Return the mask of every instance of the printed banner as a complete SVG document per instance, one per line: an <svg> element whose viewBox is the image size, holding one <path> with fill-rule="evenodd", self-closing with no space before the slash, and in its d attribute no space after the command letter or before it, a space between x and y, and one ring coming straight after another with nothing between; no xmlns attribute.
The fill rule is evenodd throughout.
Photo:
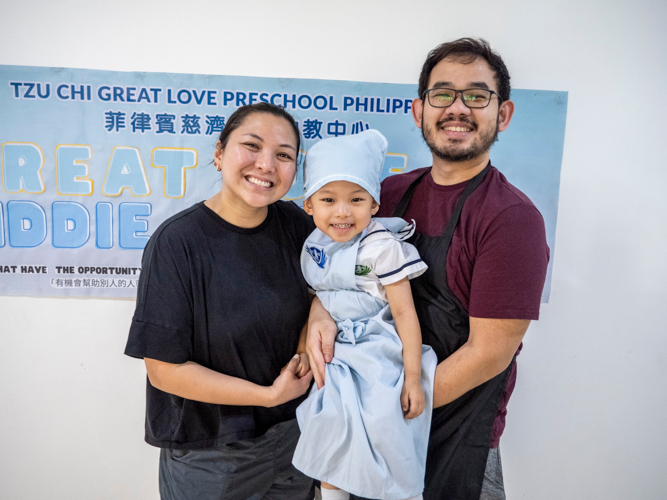
<svg viewBox="0 0 667 500"><path fill-rule="evenodd" d="M221 179L212 162L217 137L229 116L240 106L263 101L283 106L295 116L303 137L303 153L319 139L360 132L371 127L380 130L390 142L383 177L430 165L432 158L410 116L417 85L343 81L104 71L60 68L0 66L0 158L2 171L0 205L0 295L134 297L141 268L141 253L153 231L169 216L215 194L220 188ZM516 90L511 94L517 108L511 125L492 149L492 163L533 200L545 219L553 261L560 175L567 105L567 92ZM300 202L303 188L301 166L287 198ZM551 263L542 300L549 300Z"/></svg>

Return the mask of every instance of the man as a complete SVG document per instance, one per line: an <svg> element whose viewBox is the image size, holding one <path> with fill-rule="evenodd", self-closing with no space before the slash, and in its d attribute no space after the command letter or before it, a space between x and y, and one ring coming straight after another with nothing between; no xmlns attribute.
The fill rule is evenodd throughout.
<svg viewBox="0 0 667 500"><path fill-rule="evenodd" d="M515 108L510 98L510 75L500 56L491 50L485 41L465 38L440 45L429 53L420 75L418 97L413 102L413 117L433 155L433 166L390 177L383 181L379 216L398 216L416 221L418 235L412 241L429 267L427 273L411 282L424 343L432 346L438 357L434 391L434 409L427 461L425 499L497 500L505 498L498 445L505 423L506 405L515 384L517 355L530 320L537 319L549 256L542 217L529 199L490 164L490 149L500 133L508 128ZM308 351L318 387L324 383L324 362L332 360L334 330L316 301L311 316Z"/></svg>

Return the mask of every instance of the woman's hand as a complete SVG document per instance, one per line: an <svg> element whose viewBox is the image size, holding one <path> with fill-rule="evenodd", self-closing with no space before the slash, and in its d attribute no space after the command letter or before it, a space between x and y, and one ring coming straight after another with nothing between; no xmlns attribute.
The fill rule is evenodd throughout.
<svg viewBox="0 0 667 500"><path fill-rule="evenodd" d="M301 359L300 355L296 354L285 367L269 389L271 394L269 407L277 406L299 397L307 391L313 376L312 371L307 370L305 374L301 376L298 375Z"/></svg>
<svg viewBox="0 0 667 500"><path fill-rule="evenodd" d="M405 419L411 419L415 418L423 413L425 406L425 397L421 385L420 380L410 380L406 379L404 382L401 395L401 404Z"/></svg>

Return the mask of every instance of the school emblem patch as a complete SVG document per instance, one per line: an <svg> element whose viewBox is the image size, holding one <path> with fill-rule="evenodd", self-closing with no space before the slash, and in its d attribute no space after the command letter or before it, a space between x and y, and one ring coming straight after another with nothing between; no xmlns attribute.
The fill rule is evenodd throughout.
<svg viewBox="0 0 667 500"><path fill-rule="evenodd" d="M320 268L324 269L326 262L326 255L323 249L318 249L320 248L306 246L306 250L317 264Z"/></svg>
<svg viewBox="0 0 667 500"><path fill-rule="evenodd" d="M363 265L356 265L355 268L355 275L358 276L363 276L367 275L371 272L371 268L367 266Z"/></svg>

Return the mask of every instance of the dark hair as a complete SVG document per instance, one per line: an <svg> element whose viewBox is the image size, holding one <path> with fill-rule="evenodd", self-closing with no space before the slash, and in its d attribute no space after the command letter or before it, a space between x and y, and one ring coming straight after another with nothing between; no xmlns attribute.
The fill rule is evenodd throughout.
<svg viewBox="0 0 667 500"><path fill-rule="evenodd" d="M252 104L240 107L230 116L225 125L218 138L221 148L224 149L228 143L229 137L233 131L240 127L248 116L255 113L264 113L273 115L277 117L285 119L292 127L296 137L296 160L298 165L300 146L301 141L298 127L292 115L286 111L283 107L264 102Z"/></svg>
<svg viewBox="0 0 667 500"><path fill-rule="evenodd" d="M430 51L424 64L419 78L418 97L422 99L427 88L432 70L439 62L448 57L452 57L458 62L469 64L480 58L484 59L495 73L495 79L499 96L503 101L509 100L511 88L510 83L510 75L500 55L492 50L487 42L483 39L462 38L449 42L443 43Z"/></svg>

